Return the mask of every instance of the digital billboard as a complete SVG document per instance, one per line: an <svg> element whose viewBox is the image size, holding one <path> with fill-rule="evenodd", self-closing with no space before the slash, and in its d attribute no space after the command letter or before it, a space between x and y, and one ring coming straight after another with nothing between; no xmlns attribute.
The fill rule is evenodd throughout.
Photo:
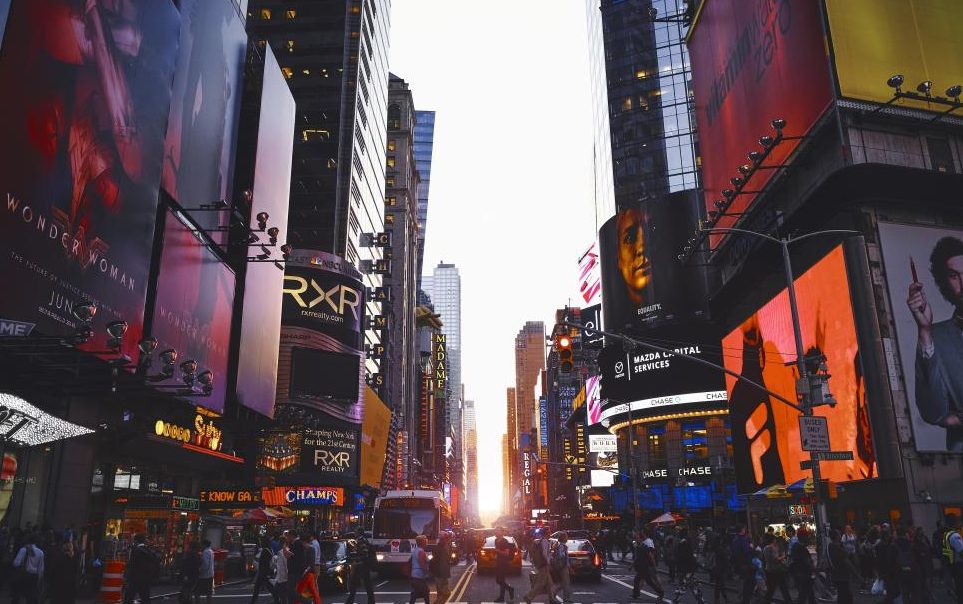
<svg viewBox="0 0 963 604"><path fill-rule="evenodd" d="M178 12L170 1L132 0L122 3L103 0L32 0L11 6L0 57L0 86L7 90L0 115L0 139L6 151L0 166L0 274L13 285L0 300L0 317L36 324L39 333L68 334L77 323L72 310L88 301L98 306L88 350L104 350L107 338L105 323L121 319L129 325L121 350L135 360L142 329L158 199L162 152L177 45L179 23Z"/></svg>
<svg viewBox="0 0 963 604"><path fill-rule="evenodd" d="M259 451L257 461L257 470L260 475L272 477L277 484L294 484L305 481L324 480L340 484L356 484L360 460L359 455L359 430L350 424L332 421L329 426L311 427L283 432L275 432L259 438Z"/></svg>
<svg viewBox="0 0 963 604"><path fill-rule="evenodd" d="M279 338L284 273L272 262L248 262L246 271L238 357L237 397L240 404L266 416L273 417L278 384ZM269 215L269 225L279 229L276 246L286 242L295 114L295 102L269 44L264 50L265 58L258 121L251 208L252 229L258 213L265 212ZM270 242L265 232L257 235L262 242ZM275 259L281 255L276 247L271 251Z"/></svg>
<svg viewBox="0 0 963 604"><path fill-rule="evenodd" d="M198 363L197 373L210 369L214 376L212 395L197 398L196 403L218 413L223 413L227 388L225 381L235 288L234 272L224 263L172 212L168 211L165 220L163 242L151 333L158 341L158 351L173 349L177 351L179 362L194 360Z"/></svg>
<svg viewBox="0 0 963 604"><path fill-rule="evenodd" d="M601 397L601 376L589 376L586 380L585 390L586 392L586 407L587 425L591 426L597 424L601 421L602 402Z"/></svg>
<svg viewBox="0 0 963 604"><path fill-rule="evenodd" d="M588 442L589 440L587 463L590 467L590 473L591 487L605 487L612 486L619 473L617 445L617 437L607 432L588 433Z"/></svg>
<svg viewBox="0 0 963 604"><path fill-rule="evenodd" d="M963 20L963 3L955 0L827 0L826 4L840 93L843 97L885 103L892 98L894 90L887 85L887 79L896 74L904 75L906 91L914 91L919 83L928 80L934 82L933 95L943 96L946 88L960 83L963 40L958 33L958 26ZM934 111L943 111L944 107L917 101L903 100L898 104Z"/></svg>
<svg viewBox="0 0 963 604"><path fill-rule="evenodd" d="M879 222L879 231L903 374L910 403L909 410L917 450L963 452L963 340L960 336L959 317L963 315L963 230Z"/></svg>
<svg viewBox="0 0 963 604"><path fill-rule="evenodd" d="M232 205L233 160L236 143L241 94L241 83L247 40L244 26L233 0L180 0L181 32L165 144L161 185L183 208L195 208L223 199ZM230 212L200 211L192 213L192 219L204 229L227 226ZM219 243L226 243L222 233L212 232L211 236Z"/></svg>
<svg viewBox="0 0 963 604"><path fill-rule="evenodd" d="M374 390L366 386L364 397L365 411L362 425L360 483L375 488L380 488L383 471L385 467L387 446L392 415L391 409L384 403Z"/></svg>
<svg viewBox="0 0 963 604"><path fill-rule="evenodd" d="M600 260L599 261L598 241L593 243L580 258L578 263L579 277L579 291L581 298L586 305L591 305L596 304L600 301L601 293Z"/></svg>
<svg viewBox="0 0 963 604"><path fill-rule="evenodd" d="M723 355L717 340L709 339L697 331L686 331L679 329L670 344L663 343L674 352L665 353L639 348L627 352L620 344L606 347L598 359L602 373L600 422L607 427L619 421L627 421L630 408L635 418L709 408L713 409L726 408L727 399L723 374L720 370L697 363L680 355L695 357L721 366Z"/></svg>
<svg viewBox="0 0 963 604"><path fill-rule="evenodd" d="M775 118L786 119L785 136L802 136L808 132L832 101L833 96L819 3L809 0L784 0L777 2L745 2L741 0L711 0L703 3L689 34L688 46L692 69L692 89L699 136L705 205L714 211L714 200L722 198L722 190L734 188L729 179L740 175L736 168L746 163L749 151L761 151L759 136L774 134L769 123ZM776 165L785 161L798 144L799 140L786 140L776 147L766 161L766 165ZM761 190L776 172L772 170L758 170L746 190ZM730 207L730 213L741 213L751 202L754 195L739 195ZM719 226L730 226L731 217L720 220Z"/></svg>
<svg viewBox="0 0 963 604"><path fill-rule="evenodd" d="M677 258L701 215L696 194L690 190L644 201L631 208L624 208L602 226L599 232L601 255L603 317L607 331L635 331L704 316L706 312L706 296L702 270L694 266L683 266Z"/></svg>
<svg viewBox="0 0 963 604"><path fill-rule="evenodd" d="M363 414L363 359L362 336L364 325L365 292L360 273L349 263L336 255L310 250L295 250L286 264L282 292L281 329L277 386L277 401L294 404L318 410L338 420L361 425Z"/></svg>
<svg viewBox="0 0 963 604"><path fill-rule="evenodd" d="M821 354L825 356L829 375L828 386L837 403L835 407L819 406L815 414L827 418L831 446L834 451L854 451L854 460L827 462L821 465L823 479L845 481L877 477L877 471L857 342L843 250L838 246L794 280L804 349L807 356ZM745 381L726 375L726 388L729 395L734 464L740 493L749 493L773 484L789 484L810 475L799 464L810 456L802 449L799 435L798 412ZM723 339L725 367L790 400L796 400L795 344L787 293L784 289L744 320Z"/></svg>

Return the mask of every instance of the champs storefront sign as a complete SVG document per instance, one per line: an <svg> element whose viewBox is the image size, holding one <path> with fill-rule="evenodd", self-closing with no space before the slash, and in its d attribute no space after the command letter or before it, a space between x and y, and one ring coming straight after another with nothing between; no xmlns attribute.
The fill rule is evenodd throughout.
<svg viewBox="0 0 963 604"><path fill-rule="evenodd" d="M326 506L341 507L344 503L344 489L339 487L303 486L297 487L266 487L262 489L261 497L265 505L276 506Z"/></svg>

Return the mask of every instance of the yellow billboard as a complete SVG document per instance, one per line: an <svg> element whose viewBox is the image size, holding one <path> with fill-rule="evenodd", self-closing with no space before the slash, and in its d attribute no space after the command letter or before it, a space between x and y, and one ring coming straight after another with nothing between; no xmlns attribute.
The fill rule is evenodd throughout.
<svg viewBox="0 0 963 604"><path fill-rule="evenodd" d="M963 83L963 38L960 34L960 26L963 21L963 0L826 0L830 29L841 96L854 99L881 102L892 100L894 90L887 85L887 80L898 73L904 76L903 90L915 92L918 84L927 80L932 81L932 95L944 97L946 88ZM944 106L902 99L900 105L940 111L946 110Z"/></svg>
<svg viewBox="0 0 963 604"><path fill-rule="evenodd" d="M370 387L366 386L364 397L364 412L362 428L360 483L375 488L380 488L382 474L386 460L386 448L389 435L391 419L391 410Z"/></svg>

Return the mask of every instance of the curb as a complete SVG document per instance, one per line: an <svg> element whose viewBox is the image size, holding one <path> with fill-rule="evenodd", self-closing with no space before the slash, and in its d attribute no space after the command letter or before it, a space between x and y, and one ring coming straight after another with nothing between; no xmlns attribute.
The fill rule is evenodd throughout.
<svg viewBox="0 0 963 604"><path fill-rule="evenodd" d="M218 588L229 587L252 582L250 578L242 579L227 581L215 587L215 594L217 589ZM172 598L176 598L180 594L180 590L171 592L151 595L151 600L163 600ZM99 604L101 601L99 597L80 599L75 600L79 604Z"/></svg>

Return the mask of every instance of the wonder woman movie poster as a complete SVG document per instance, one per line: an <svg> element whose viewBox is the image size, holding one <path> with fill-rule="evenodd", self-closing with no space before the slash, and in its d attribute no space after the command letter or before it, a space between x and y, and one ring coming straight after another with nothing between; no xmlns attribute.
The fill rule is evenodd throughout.
<svg viewBox="0 0 963 604"><path fill-rule="evenodd" d="M68 334L76 327L75 309L86 301L97 305L87 349L104 350L106 338L105 323L120 319L130 324L121 349L135 360L141 335L157 204L162 152L179 31L179 14L170 0L29 0L12 5L0 56L0 85L6 92L0 117L0 142L5 153L0 164L0 272L9 286L0 302L0 317L34 323L39 333Z"/></svg>
<svg viewBox="0 0 963 604"><path fill-rule="evenodd" d="M834 451L854 451L854 460L825 462L821 466L822 478L845 481L877 477L877 471L863 378L842 247L840 245L795 280L804 351L807 357L824 355L829 376L828 387L837 402L836 407L818 406L815 413L828 419L831 446ZM809 458L800 443L797 411L745 381L726 375L726 384L729 395L734 456L739 492L749 493L773 484L789 484L809 476L809 472L800 469L800 462ZM726 368L740 374L791 401L797 401L795 383L798 376L793 329L787 291L783 289L779 294L764 304L723 339L723 349ZM818 363L812 361L807 369L812 372Z"/></svg>
<svg viewBox="0 0 963 604"><path fill-rule="evenodd" d="M151 334L158 339L158 352L172 348L178 352L178 363L190 360L197 361L197 374L207 370L214 372L213 392L208 396L200 396L194 399L196 403L218 413L223 413L227 389L226 377L235 285L234 273L173 213L168 212L166 217L160 268Z"/></svg>
<svg viewBox="0 0 963 604"><path fill-rule="evenodd" d="M243 22L232 0L182 0L180 4L182 22L176 72L173 83L172 99L164 152L161 186L184 208L196 208L221 200L232 201L233 161L236 142L241 93L241 79L247 40ZM230 213L223 211L198 211L191 213L193 220L204 229L227 226ZM217 243L227 242L220 232L211 234Z"/></svg>

